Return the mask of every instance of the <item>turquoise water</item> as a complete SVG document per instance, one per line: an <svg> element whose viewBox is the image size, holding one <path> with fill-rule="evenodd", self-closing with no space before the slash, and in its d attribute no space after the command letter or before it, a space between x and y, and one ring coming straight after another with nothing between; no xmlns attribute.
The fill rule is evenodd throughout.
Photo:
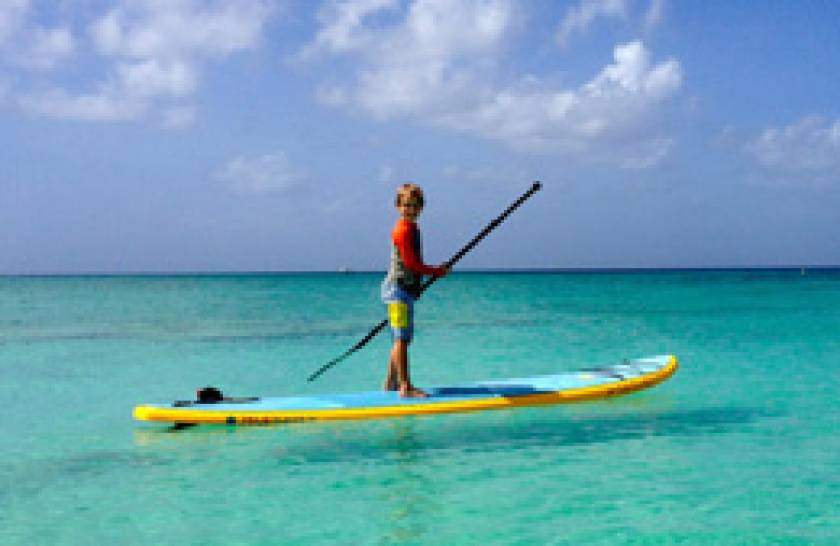
<svg viewBox="0 0 840 546"><path fill-rule="evenodd" d="M794 271L455 274L436 285L418 305L411 366L416 383L424 385L556 372L639 356L674 352L682 367L671 380L648 391L607 401L564 406L386 420L246 428L202 427L176 432L131 421L133 404L191 398L197 387L213 384L234 395L369 391L381 385L390 342L384 335L312 384L304 380L310 372L348 348L382 318L377 274L330 275L0 278L0 400L4 409L0 442L0 545L177 544L181 545L352 544L840 544L840 271Z"/></svg>

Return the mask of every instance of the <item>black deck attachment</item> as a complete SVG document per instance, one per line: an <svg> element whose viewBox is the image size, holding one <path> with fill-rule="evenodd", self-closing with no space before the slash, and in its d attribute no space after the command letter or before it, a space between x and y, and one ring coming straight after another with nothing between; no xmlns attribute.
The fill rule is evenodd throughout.
<svg viewBox="0 0 840 546"><path fill-rule="evenodd" d="M222 402L221 401L225 398L221 390L211 386L210 386L196 390L196 402L205 404Z"/></svg>
<svg viewBox="0 0 840 546"><path fill-rule="evenodd" d="M259 400L259 397L225 397L221 390L211 386L196 390L196 400L180 400L172 403L172 407L187 407L195 405L226 403L224 404L247 403L251 403Z"/></svg>

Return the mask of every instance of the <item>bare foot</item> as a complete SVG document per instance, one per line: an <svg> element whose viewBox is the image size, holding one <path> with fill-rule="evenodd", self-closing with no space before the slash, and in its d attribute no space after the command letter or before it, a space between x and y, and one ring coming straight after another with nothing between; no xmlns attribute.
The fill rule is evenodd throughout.
<svg viewBox="0 0 840 546"><path fill-rule="evenodd" d="M400 388L400 396L406 398L425 398L430 396L424 391L415 387L406 387L404 388Z"/></svg>
<svg viewBox="0 0 840 546"><path fill-rule="evenodd" d="M399 390L397 382L394 379L390 378L384 382L383 386L383 390L388 391L395 391Z"/></svg>

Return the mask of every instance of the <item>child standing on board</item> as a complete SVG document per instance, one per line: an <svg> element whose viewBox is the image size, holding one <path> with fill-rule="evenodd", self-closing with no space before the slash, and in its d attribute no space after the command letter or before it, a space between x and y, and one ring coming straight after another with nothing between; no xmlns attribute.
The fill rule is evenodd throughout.
<svg viewBox="0 0 840 546"><path fill-rule="evenodd" d="M410 379L408 367L408 348L413 336L413 310L414 302L419 295L424 275L445 276L450 270L444 265L433 267L423 263L421 237L416 221L424 207L424 196L421 188L413 184L404 184L397 189L395 206L400 216L391 233L392 247L390 265L387 276L382 284L382 299L387 308L389 324L394 342L390 355L387 374L384 386L384 390L398 390L402 397L422 398L429 395L413 386Z"/></svg>

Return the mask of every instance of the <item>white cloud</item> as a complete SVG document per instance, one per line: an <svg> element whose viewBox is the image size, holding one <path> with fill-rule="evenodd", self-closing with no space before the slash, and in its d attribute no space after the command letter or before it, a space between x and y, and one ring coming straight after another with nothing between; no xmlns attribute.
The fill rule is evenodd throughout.
<svg viewBox="0 0 840 546"><path fill-rule="evenodd" d="M62 60L70 56L74 51L74 41L71 32L67 28L49 29L36 28L31 31L29 48L24 62L34 68L47 69L52 68Z"/></svg>
<svg viewBox="0 0 840 546"><path fill-rule="evenodd" d="M582 86L563 88L549 82L554 75L524 75L510 82L510 67L503 66L504 50L518 28L512 2L505 0L416 0L401 14L388 13L390 24L364 24L365 18L355 18L352 25L345 25L340 48L333 47L331 42L318 38L304 50L308 53L332 54L353 60L353 81L322 83L316 94L323 104L369 114L378 120L410 119L502 142L518 150L533 152L561 151L599 161L606 160L628 168L652 166L664 157L672 142L661 135L649 133L659 108L672 98L682 84L682 68L674 58L654 64L649 51L638 41L615 46L614 61ZM392 9L389 3L377 4L381 10ZM374 18L376 13L365 10L366 18Z"/></svg>
<svg viewBox="0 0 840 546"><path fill-rule="evenodd" d="M182 59L204 56L224 55L254 47L259 41L264 23L270 11L265 1L236 2L183 0L124 0L120 6L111 10L92 25L91 31L97 46L104 55L141 60L153 59Z"/></svg>
<svg viewBox="0 0 840 546"><path fill-rule="evenodd" d="M840 182L840 119L832 121L816 116L808 116L782 128L767 128L756 138L747 144L746 150L765 171L765 180L770 182L803 183L814 183L819 184Z"/></svg>
<svg viewBox="0 0 840 546"><path fill-rule="evenodd" d="M304 171L293 166L284 152L277 152L254 157L241 156L232 160L217 174L217 178L227 183L229 188L236 193L246 195L261 195L289 190L304 183L308 177Z"/></svg>
<svg viewBox="0 0 840 546"><path fill-rule="evenodd" d="M23 98L20 103L31 112L54 117L94 121L136 120L152 115L161 119L164 126L171 127L182 126L195 118L194 108L183 103L199 89L201 69L205 62L257 47L261 40L263 28L271 12L268 1L237 2L186 0L123 0L89 25L89 34L96 51L111 65L107 75L93 86L95 90L78 93L59 88ZM54 50L60 50L63 43L60 35L53 35L49 42Z"/></svg>
<svg viewBox="0 0 840 546"><path fill-rule="evenodd" d="M363 32L362 25L366 17L384 10L394 10L398 5L398 0L348 0L327 2L319 11L318 18L321 28L312 44L303 49L303 57L313 56L320 51L328 51L333 53L350 51L364 45L369 35Z"/></svg>
<svg viewBox="0 0 840 546"><path fill-rule="evenodd" d="M55 118L99 122L132 121L144 118L157 104L163 108L163 127L183 127L194 119L194 110L189 116L179 115L176 122L172 116L168 100L183 98L192 94L197 86L197 78L192 64L176 61L162 63L155 59L131 63L117 63L111 78L101 83L93 93L71 94L61 89L54 89L44 93L21 98L20 103L29 112Z"/></svg>
<svg viewBox="0 0 840 546"><path fill-rule="evenodd" d="M342 85L321 85L318 96L328 104L358 104L381 120L418 111L435 110L457 101L468 101L475 77L485 63L492 63L491 53L498 50L512 21L512 8L507 0L420 0L411 4L402 23L385 29L362 25L363 19L342 27L342 48L320 39L321 33L314 43L305 48L305 52L342 53L359 57L362 63L354 90ZM375 15L367 0L343 3L347 5L365 4L368 16ZM380 10L392 8L387 2L379 5Z"/></svg>
<svg viewBox="0 0 840 546"><path fill-rule="evenodd" d="M627 7L626 0L582 0L578 5L570 8L560 24L557 34L557 40L561 45L565 45L574 33L584 33L593 21L600 17L623 18L627 16Z"/></svg>
<svg viewBox="0 0 840 546"><path fill-rule="evenodd" d="M108 90L104 90L90 94L71 95L60 89L56 89L37 95L19 97L19 103L23 109L31 113L55 118L84 121L126 121L138 119L146 112L146 105L139 101L118 97Z"/></svg>
<svg viewBox="0 0 840 546"><path fill-rule="evenodd" d="M534 83L498 90L490 101L471 111L453 112L441 120L453 127L503 141L521 150L562 150L574 153L607 146L610 155L620 148L630 156L615 156L625 166L652 166L662 158L668 147L662 137L640 138L638 128L658 104L672 96L681 84L681 68L675 59L652 65L649 53L640 41L615 47L613 64L607 66L589 82L577 89L555 90Z"/></svg>
<svg viewBox="0 0 840 546"><path fill-rule="evenodd" d="M168 61L153 58L135 62L127 63L121 62L116 65L116 79L125 95L139 99L159 96L168 97L183 97L194 92L197 85L197 76L193 64L179 60Z"/></svg>
<svg viewBox="0 0 840 546"><path fill-rule="evenodd" d="M652 66L649 52L640 40L626 44L619 45L614 48L614 63L604 68L601 73L584 87L585 94L593 98L609 98L632 97L645 101L656 101L668 97L680 87L682 77L680 64L674 58Z"/></svg>
<svg viewBox="0 0 840 546"><path fill-rule="evenodd" d="M61 61L74 53L74 41L71 31L66 27L48 28L34 24L31 20L33 16L30 2L26 0L4 0L0 5L0 58L15 65L31 70L48 70L53 68Z"/></svg>

